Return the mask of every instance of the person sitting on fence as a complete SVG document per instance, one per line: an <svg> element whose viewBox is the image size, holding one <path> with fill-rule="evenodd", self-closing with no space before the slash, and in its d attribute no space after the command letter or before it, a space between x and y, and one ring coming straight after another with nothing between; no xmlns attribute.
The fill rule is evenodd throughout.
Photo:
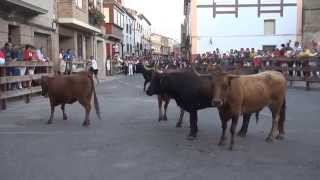
<svg viewBox="0 0 320 180"><path fill-rule="evenodd" d="M90 66L89 71L93 74L94 74L95 77L97 81L97 84L99 84L98 71L98 67L96 59L92 56L90 56Z"/></svg>
<svg viewBox="0 0 320 180"><path fill-rule="evenodd" d="M69 49L64 53L63 58L63 59L66 63L65 74L70 75L72 72L72 68L73 64L72 66L73 56L71 52L71 49Z"/></svg>

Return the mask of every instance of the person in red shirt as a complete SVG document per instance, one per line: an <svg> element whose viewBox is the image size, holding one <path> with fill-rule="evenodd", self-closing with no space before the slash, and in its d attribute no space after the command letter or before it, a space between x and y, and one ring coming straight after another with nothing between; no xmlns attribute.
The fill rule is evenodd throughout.
<svg viewBox="0 0 320 180"><path fill-rule="evenodd" d="M30 45L26 45L23 55L23 60L26 61L32 61L33 59L33 54L32 49Z"/></svg>

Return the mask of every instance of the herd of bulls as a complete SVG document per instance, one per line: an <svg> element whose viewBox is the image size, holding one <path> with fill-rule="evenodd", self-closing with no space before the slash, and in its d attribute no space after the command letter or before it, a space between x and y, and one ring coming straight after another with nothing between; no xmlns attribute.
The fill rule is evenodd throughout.
<svg viewBox="0 0 320 180"><path fill-rule="evenodd" d="M188 69L178 70L164 70L162 71L155 69L150 78L144 74L146 81L150 80L150 84L146 92L149 96L158 95L159 101L166 98L165 114L169 97L174 99L179 107L181 108L181 112L186 111L190 114L190 130L188 138L192 140L196 138L198 130L197 123L198 119L198 115L197 111L203 109L211 107L217 107L221 121L222 127L222 132L219 145L224 145L226 138L227 123L231 119L232 123L230 129L231 136L229 149L233 150L235 132L239 117L243 114L243 125L238 135L245 136L252 113L256 113L256 118L258 118L258 114L265 106L270 108L272 115L272 127L266 140L271 141L275 138L282 139L284 135L284 127L286 104L286 89L287 85L285 77L280 72L274 71L269 71L258 73L254 71L250 71L238 69L230 70L225 70L217 66L211 66L205 74L200 73L193 67ZM159 102L159 115L161 118L161 107ZM177 125L181 124L181 114Z"/></svg>
<svg viewBox="0 0 320 180"><path fill-rule="evenodd" d="M181 127L185 110L190 114L190 131L187 139L192 140L196 138L198 130L198 110L213 107L218 109L222 126L222 133L220 138L219 145L225 145L226 133L228 121L231 120L231 125L230 130L231 136L229 149L233 150L235 132L239 117L243 115L243 123L238 135L242 136L246 136L247 130L251 115L255 113L258 121L260 111L265 107L269 107L272 114L272 127L266 140L271 141L275 138L282 139L284 135L284 128L286 105L286 91L287 83L282 73L274 71L268 71L260 73L251 70L237 69L228 70L217 66L211 66L206 69L205 73L199 73L195 67L183 69L167 69L159 70L155 67L151 67L144 66L142 73L145 80L144 85L144 90L149 96L158 95L159 113L159 121L163 120L167 120L167 109L170 99L174 99L180 108L180 116L176 126ZM66 104L71 104L78 101L85 109L86 115L83 126L90 126L89 114L91 110L91 98L94 97L94 106L99 119L100 117L99 105L95 90L92 74L86 72L82 72L78 74L67 76L43 77L41 81L42 89L42 95L49 97L51 108L51 114L47 124L52 124L55 107L60 105L63 113L63 119L66 120L67 116L64 109ZM161 109L164 102L164 113ZM148 83L150 83L149 87L145 90Z"/></svg>

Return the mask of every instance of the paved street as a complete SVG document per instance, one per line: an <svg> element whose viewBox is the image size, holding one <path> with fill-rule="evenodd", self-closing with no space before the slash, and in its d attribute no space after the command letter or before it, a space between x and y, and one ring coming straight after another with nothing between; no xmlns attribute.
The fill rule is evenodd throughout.
<svg viewBox="0 0 320 180"><path fill-rule="evenodd" d="M218 147L217 143L221 131L216 109L207 109L199 112L199 132L197 141L189 141L185 138L189 130L186 116L183 128L176 130L175 125L179 110L176 106L175 102L171 102L168 113L169 122L157 122L157 108L156 97L148 97L142 91L143 78L139 75L135 77L117 77L98 86L97 90L103 117L101 122L93 112L91 116L91 126L87 128L80 127L84 117L84 111L80 105L67 106L68 121L63 121L60 108L56 110L56 115L52 125L45 124L49 116L49 100L42 97L34 97L29 105L19 102L9 103L9 109L0 113L0 180L7 180L134 180L163 180L216 179L221 180L228 179L287 180L320 179L320 90L306 91L302 88L289 89L287 101L288 105L285 140L266 144L264 140L271 127L270 113L266 110L261 113L261 121L257 124L252 120L247 138L237 138L234 152L227 151L227 147Z"/></svg>

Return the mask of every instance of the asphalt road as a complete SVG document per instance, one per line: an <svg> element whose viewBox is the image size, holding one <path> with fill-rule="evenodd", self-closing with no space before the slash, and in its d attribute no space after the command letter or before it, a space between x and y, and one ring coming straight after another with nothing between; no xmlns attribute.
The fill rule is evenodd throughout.
<svg viewBox="0 0 320 180"><path fill-rule="evenodd" d="M91 114L91 126L87 128L80 127L84 117L84 109L78 104L66 107L69 120L63 121L60 109L56 109L56 115L52 125L45 124L49 116L49 107L48 98L34 97L29 105L19 102L9 104L9 109L5 111L0 111L0 180L130 180L194 180L211 179L280 180L320 179L320 90L306 91L301 88L289 89L287 101L288 105L285 140L266 144L264 140L271 127L271 115L266 109L261 115L261 121L257 124L252 120L247 138L236 137L235 151L229 152L226 147L217 146L221 129L216 109L207 109L199 112L199 132L197 141L189 141L185 138L189 131L187 117L182 129L176 129L175 124L179 110L176 106L175 102L171 101L168 113L169 122L157 122L157 110L156 97L147 97L142 91L143 80L141 76L134 77L117 77L98 86L98 94L102 111L102 121L98 120L95 114Z"/></svg>

